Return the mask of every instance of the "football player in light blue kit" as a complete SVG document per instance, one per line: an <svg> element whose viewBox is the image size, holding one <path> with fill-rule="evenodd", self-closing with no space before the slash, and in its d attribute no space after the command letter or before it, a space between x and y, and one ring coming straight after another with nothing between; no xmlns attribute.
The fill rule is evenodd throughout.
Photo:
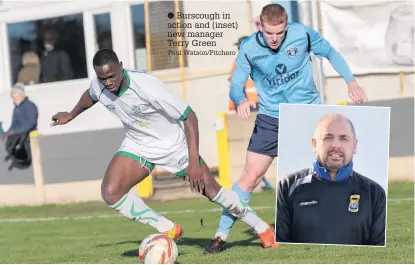
<svg viewBox="0 0 415 265"><path fill-rule="evenodd" d="M249 75L253 79L259 96L259 110L248 148L245 167L238 182L234 184L233 188L245 202L249 202L251 194L277 155L278 140L279 103L317 104L321 104L320 95L314 84L310 51L319 57L326 57L337 72L344 78L349 90L349 95L355 104L360 104L367 100L364 90L359 86L344 59L330 44L327 40L321 37L318 32L300 23L288 23L287 13L281 5L275 4L269 4L263 8L260 17L261 29L244 40L239 51L236 68L231 83L230 97L237 106L237 112L240 118L247 119L250 114L250 106L255 107L255 103L248 100L243 93L243 87ZM236 219L224 210L221 217L219 227L210 245L205 249L204 253L209 254L220 252L223 247L230 231Z"/></svg>

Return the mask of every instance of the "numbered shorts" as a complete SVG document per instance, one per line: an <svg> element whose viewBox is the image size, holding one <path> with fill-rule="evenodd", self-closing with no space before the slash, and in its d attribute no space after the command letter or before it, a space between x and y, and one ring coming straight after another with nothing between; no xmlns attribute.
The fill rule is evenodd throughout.
<svg viewBox="0 0 415 265"><path fill-rule="evenodd" d="M262 114L258 114L256 118L255 124L251 138L248 147L248 151L260 154L268 155L274 157L278 155L278 128L279 119Z"/></svg>
<svg viewBox="0 0 415 265"><path fill-rule="evenodd" d="M154 170L155 166L157 166L175 175L180 177L184 177L188 166L188 147L185 145L181 146L172 152L168 154L161 156L157 158L152 157L150 158L142 153L142 148L127 138L123 142L119 150L116 154L122 156L128 157L140 163L149 170L149 174ZM199 163L201 164L205 161L199 156Z"/></svg>

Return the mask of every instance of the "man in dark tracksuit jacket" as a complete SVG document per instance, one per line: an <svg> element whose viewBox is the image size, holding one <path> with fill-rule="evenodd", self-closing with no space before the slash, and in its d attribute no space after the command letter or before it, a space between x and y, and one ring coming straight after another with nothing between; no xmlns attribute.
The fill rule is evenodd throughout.
<svg viewBox="0 0 415 265"><path fill-rule="evenodd" d="M352 157L356 150L357 142L353 125L347 118L341 115L336 114L327 116L320 120L312 141L316 159L311 168L301 170L290 175L280 181L277 194L276 231L276 242L335 244L356 245L370 245L385 246L386 206L386 195L384 189L374 181L361 175L353 170Z"/></svg>

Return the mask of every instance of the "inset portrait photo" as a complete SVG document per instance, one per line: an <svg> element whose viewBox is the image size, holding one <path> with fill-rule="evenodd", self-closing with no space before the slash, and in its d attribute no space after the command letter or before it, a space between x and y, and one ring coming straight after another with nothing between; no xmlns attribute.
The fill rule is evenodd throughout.
<svg viewBox="0 0 415 265"><path fill-rule="evenodd" d="M390 107L380 107L287 104L281 104L280 108L276 220L276 242L285 243L350 245L357 246L386 246L386 219L390 126Z"/></svg>

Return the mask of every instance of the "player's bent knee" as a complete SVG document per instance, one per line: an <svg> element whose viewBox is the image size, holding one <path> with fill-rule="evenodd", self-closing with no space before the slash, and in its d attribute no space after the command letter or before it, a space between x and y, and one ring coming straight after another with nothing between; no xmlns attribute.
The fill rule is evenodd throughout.
<svg viewBox="0 0 415 265"><path fill-rule="evenodd" d="M242 177L253 181L257 180L259 178L263 175L264 171L263 169L256 167L258 166L251 165L247 165L244 169L242 173Z"/></svg>
<svg viewBox="0 0 415 265"><path fill-rule="evenodd" d="M217 180L213 179L213 182L205 182L204 194L202 194L210 200L214 199L218 193L220 191L221 187L216 181Z"/></svg>
<svg viewBox="0 0 415 265"><path fill-rule="evenodd" d="M239 185L242 189L248 191L252 191L256 186L258 182L259 184L259 178L241 178L238 182Z"/></svg>
<svg viewBox="0 0 415 265"><path fill-rule="evenodd" d="M215 186L209 185L205 185L204 194L202 194L210 200L213 200L216 196L218 193L220 189L220 185L218 183L219 188L218 188Z"/></svg>
<svg viewBox="0 0 415 265"><path fill-rule="evenodd" d="M101 195L103 199L108 205L112 205L118 202L125 194L122 190L119 185L112 183L102 183L101 188Z"/></svg>
<svg viewBox="0 0 415 265"><path fill-rule="evenodd" d="M208 199L212 200L217 194L221 188L221 187L214 177L210 171L208 167L205 163L203 163L201 164L203 175L205 189L204 187L204 194L202 194L208 198Z"/></svg>
<svg viewBox="0 0 415 265"><path fill-rule="evenodd" d="M262 176L262 171L258 170L255 168L245 168L242 173L241 177L238 182L240 184L248 188L254 188L257 183L258 183Z"/></svg>

